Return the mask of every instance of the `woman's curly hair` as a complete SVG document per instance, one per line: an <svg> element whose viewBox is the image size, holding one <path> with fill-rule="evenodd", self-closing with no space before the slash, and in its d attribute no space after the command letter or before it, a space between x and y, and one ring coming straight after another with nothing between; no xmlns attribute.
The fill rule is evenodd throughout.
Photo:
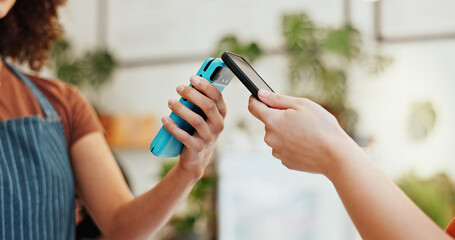
<svg viewBox="0 0 455 240"><path fill-rule="evenodd" d="M32 70L39 71L47 59L47 53L52 46L53 42L61 36L62 28L57 19L58 14L57 10L59 6L64 4L67 0L17 0L15 4L10 11L4 18L0 19L0 53L5 57L10 57L20 63L27 63Z"/></svg>

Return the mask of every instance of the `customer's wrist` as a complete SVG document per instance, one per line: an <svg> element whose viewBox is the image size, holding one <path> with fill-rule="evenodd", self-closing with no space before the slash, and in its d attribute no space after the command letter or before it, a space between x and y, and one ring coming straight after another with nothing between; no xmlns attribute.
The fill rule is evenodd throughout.
<svg viewBox="0 0 455 240"><path fill-rule="evenodd" d="M327 163L331 165L325 167L323 174L332 181L336 180L339 176L339 175L343 173L346 168L350 168L354 164L353 162L362 151L352 138L340 128L340 132L335 136L337 137L332 138L330 146L328 150L328 158L330 159Z"/></svg>

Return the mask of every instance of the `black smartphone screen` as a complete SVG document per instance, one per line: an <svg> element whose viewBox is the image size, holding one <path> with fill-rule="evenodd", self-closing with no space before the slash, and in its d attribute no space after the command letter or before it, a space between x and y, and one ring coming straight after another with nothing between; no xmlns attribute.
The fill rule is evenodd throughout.
<svg viewBox="0 0 455 240"><path fill-rule="evenodd" d="M222 59L225 63L232 71L244 84L256 98L258 98L257 93L259 89L264 89L273 92L273 91L268 85L251 66L244 58L236 54L229 52L224 52L222 55Z"/></svg>

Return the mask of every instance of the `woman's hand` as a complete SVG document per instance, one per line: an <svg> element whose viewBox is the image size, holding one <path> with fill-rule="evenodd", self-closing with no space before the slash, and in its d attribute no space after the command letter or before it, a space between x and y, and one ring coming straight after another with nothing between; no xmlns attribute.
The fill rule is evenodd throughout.
<svg viewBox="0 0 455 240"><path fill-rule="evenodd" d="M205 121L202 117L191 110L178 101L174 99L169 100L168 104L170 109L176 114L185 120L196 129L195 133L191 135L178 127L173 120L168 117L162 117L163 126L185 146L180 156L179 167L186 171L194 173L197 178L200 178L209 162L214 149L216 141L219 135L224 128L224 119L226 115L226 106L223 98L219 90L208 81L198 76L192 76L190 80L194 87L179 85L177 89L178 94L184 98L190 101L202 109L207 118Z"/></svg>
<svg viewBox="0 0 455 240"><path fill-rule="evenodd" d="M260 101L250 96L249 107L249 111L265 124L265 141L273 150L272 155L282 161L283 165L290 169L309 172L321 173L325 175L332 169L337 167L333 156L340 147L350 140L341 128L334 116L317 104L307 99L291 97L269 92L261 89L259 92Z"/></svg>

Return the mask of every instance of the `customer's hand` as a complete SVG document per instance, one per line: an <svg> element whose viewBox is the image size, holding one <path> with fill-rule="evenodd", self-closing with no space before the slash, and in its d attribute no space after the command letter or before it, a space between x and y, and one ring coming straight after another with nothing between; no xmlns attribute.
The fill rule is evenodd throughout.
<svg viewBox="0 0 455 240"><path fill-rule="evenodd" d="M178 101L174 99L169 100L168 105L171 110L189 123L196 129L195 133L191 135L178 127L173 120L168 117L163 117L162 122L165 128L185 146L180 156L179 167L186 171L190 171L200 178L209 162L214 149L216 141L219 135L224 128L224 119L226 115L226 106L223 98L219 90L208 81L198 76L192 76L190 80L194 87L179 85L177 89L178 94L184 98L190 101L202 109L207 118L205 121L202 117L191 110Z"/></svg>
<svg viewBox="0 0 455 240"><path fill-rule="evenodd" d="M321 173L325 175L332 169L337 167L332 154L336 154L340 147L345 146L343 143L349 142L350 138L342 130L334 116L317 104L305 98L296 98L269 92L261 89L259 93L260 102L251 95L249 102L249 111L256 117L265 124L265 141L273 150L272 154L282 162L287 168L301 171Z"/></svg>
<svg viewBox="0 0 455 240"><path fill-rule="evenodd" d="M330 179L336 189L352 220L363 239L450 239L450 237L446 234L411 201L367 156L360 148L341 128L334 117L319 105L307 99L295 98L267 92L261 90L259 96L262 102L250 97L249 109L251 113L265 123L266 133L265 140L267 144L273 148L273 155L281 160L284 165L291 169L310 172L322 173Z"/></svg>

